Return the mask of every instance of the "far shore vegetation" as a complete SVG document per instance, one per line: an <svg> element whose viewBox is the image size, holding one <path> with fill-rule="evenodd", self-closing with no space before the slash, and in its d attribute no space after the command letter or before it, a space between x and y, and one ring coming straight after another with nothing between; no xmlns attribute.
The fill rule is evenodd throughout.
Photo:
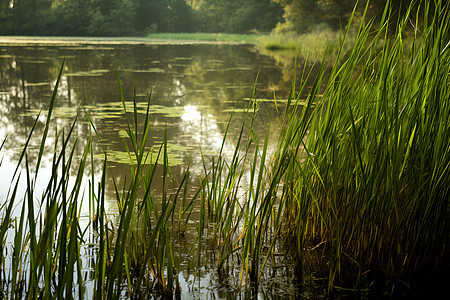
<svg viewBox="0 0 450 300"><path fill-rule="evenodd" d="M365 15L366 20L370 19L376 24L380 23L385 5L391 7L393 19L403 17L408 11L407 1L371 0L372 1L340 0L321 1L301 0L288 1L282 0L157 0L152 1L136 0L126 0L100 1L94 0L72 1L40 0L0 0L0 35L25 36L42 36L139 37L163 40L186 40L190 41L244 43L256 44L260 49L296 51L299 57L316 62L320 61L326 51L333 52L334 58L339 47L340 33L351 17L357 22ZM412 6L417 7L421 1L413 1ZM369 8L364 12L366 2ZM332 58L325 59L331 64Z"/></svg>

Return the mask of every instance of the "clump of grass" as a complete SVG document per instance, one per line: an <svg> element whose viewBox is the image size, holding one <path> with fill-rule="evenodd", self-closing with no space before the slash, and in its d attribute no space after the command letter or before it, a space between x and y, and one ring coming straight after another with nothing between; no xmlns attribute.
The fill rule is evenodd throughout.
<svg viewBox="0 0 450 300"><path fill-rule="evenodd" d="M313 62L320 62L321 58L325 57L325 53L327 52L327 57L326 55L327 62L331 63L336 56L332 54L339 48L339 43L341 32L339 31L333 31L328 28L321 28L309 33L299 34L292 32L278 32L274 31L270 35L264 36L259 39L259 44L261 48L272 51L295 51L297 56L302 58L306 61ZM350 46L346 44L345 47L347 48Z"/></svg>
<svg viewBox="0 0 450 300"><path fill-rule="evenodd" d="M325 247L330 263L329 285L330 291L337 283L345 261L360 270L355 276L354 283L357 287L362 270L372 268L382 270L389 276L404 277L410 272L429 271L449 259L447 245L450 240L449 206L450 188L450 105L449 71L450 61L448 30L449 4L438 0L432 10L428 3L423 4L423 30L419 32L419 13L416 17L415 38L409 49L405 48L403 37L413 15L412 4L404 18L397 21L396 32L389 32L390 12L387 4L379 29L374 30L371 22L361 21L352 49L343 57L343 41L322 97L308 119L308 133L295 113L289 116L279 152L303 148L304 156L293 150L295 161L286 173L284 187L288 205L288 218L295 221L293 226L300 253L306 244L316 241ZM384 47L379 52L378 39L385 39ZM322 84L319 76L315 85ZM314 87L309 98L314 96Z"/></svg>
<svg viewBox="0 0 450 300"><path fill-rule="evenodd" d="M142 129L138 121L138 109L134 92L133 103L132 120L129 120L124 145L130 159L130 181L127 188L125 183L121 193L114 182L116 197L120 213L119 225L117 229L112 232L116 235L113 249L106 250L105 255L100 249L98 266L102 265L101 260L107 260L112 257L107 271L103 268L103 280L99 280L97 291L109 297L119 297L125 289L129 297L141 297L155 291L159 294L168 297L180 292L178 273L179 262L172 246L174 235L183 230L188 221L199 192L195 193L192 198L188 199L187 192L190 173L188 167L178 186L172 186L172 177L169 163L167 137L165 136L157 154L157 158L153 160L147 146L147 141L150 134L150 112L151 94L148 101ZM162 194L159 196L152 193L154 175L157 168L162 168L163 173ZM118 74L117 75L120 95L125 115L127 115L127 107L124 98ZM140 189L144 197L138 197ZM109 155L105 150L105 159ZM174 215L178 209L178 218ZM178 220L178 227L173 221ZM100 223L104 222L100 217Z"/></svg>
<svg viewBox="0 0 450 300"><path fill-rule="evenodd" d="M12 298L44 298L69 296L75 293L82 294L83 288L81 274L81 265L79 251L80 242L83 238L83 233L79 229L79 208L78 204L89 147L90 140L80 160L75 182L69 185L69 174L74 158L76 140L71 148L69 144L76 121L72 125L67 135L55 133L55 153L51 162L52 175L48 178L48 183L41 196L35 193L37 180L43 156L58 85L60 81L64 64L63 62L51 100L43 135L36 164L33 171L28 158L28 144L36 126L35 122L24 146L12 178L11 188L3 205L7 208L2 215L0 234L2 241L0 265L7 275L2 281L1 293L3 297ZM7 234L12 232L10 225L14 227L14 237L12 246L3 244ZM18 194L18 188L23 172L26 182L26 188L24 195ZM21 209L20 217L12 218L11 210L15 206ZM7 256L8 249L12 251L12 256Z"/></svg>
<svg viewBox="0 0 450 300"><path fill-rule="evenodd" d="M178 261L172 245L176 227L181 231L188 221L198 192L190 200L186 194L189 177L188 168L178 187L170 187L171 177L166 138L161 146L158 155L162 157L162 163L158 167L158 157L153 164L147 146L150 127L149 99L142 131L138 124L136 98L134 94L132 119L129 123L125 145L131 163L130 167L131 181L120 190L115 183L117 203L120 211L119 223L116 229L108 222L105 210L105 196L107 161L106 150L101 181L96 184L92 173L88 191L90 216L95 234L90 246L96 248L94 287L93 295L97 298L119 298L124 292L131 297L137 297L153 292L168 297L180 291L178 276ZM83 196L82 190L89 153L94 173L94 157L91 135L78 163L74 182L69 184L77 141L72 139L73 130L77 123L75 119L67 135L56 132L53 158L51 166L52 172L42 196L35 193L35 186L44 154L45 146L58 87L64 65L63 63L55 86L35 167L33 173L28 158L28 143L35 129L36 121L24 146L11 182L11 190L1 204L0 234L1 246L0 268L5 276L0 278L0 297L15 298L64 298L85 297L85 286L79 245L86 244L84 236L88 230L80 227L79 221ZM156 167L163 168L163 191L161 197L154 196L151 190ZM18 192L21 176L20 172L25 172L26 188L23 198ZM13 233L14 243L11 247L4 243L8 235ZM20 216L13 219L12 212L15 206L21 208ZM119 89L125 115L127 111L119 79ZM90 126L98 137L94 124L86 111ZM178 227L174 225L176 207L178 210ZM138 198L139 189L143 189L143 199Z"/></svg>

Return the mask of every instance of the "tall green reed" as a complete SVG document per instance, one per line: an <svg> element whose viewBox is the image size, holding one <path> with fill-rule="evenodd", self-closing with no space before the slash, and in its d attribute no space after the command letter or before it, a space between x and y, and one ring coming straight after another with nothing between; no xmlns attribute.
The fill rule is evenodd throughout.
<svg viewBox="0 0 450 300"><path fill-rule="evenodd" d="M91 245L96 247L94 298L120 298L124 292L133 297L155 291L166 296L179 292L178 268L179 262L172 244L175 235L183 231L191 215L194 203L200 192L195 193L192 197L188 195L189 169L185 173L178 186L174 186L169 163L166 136L153 163L148 145L150 126L150 96L142 131L138 119L136 97L134 93L132 119L128 124L128 138L124 144L130 158L130 183L125 182L120 192L115 181L116 197L120 215L117 229L108 221L105 209L106 173L108 169L108 153L101 143L104 154L103 172L100 182L95 183L93 173L89 185L89 224L97 234ZM2 279L1 295L11 298L48 298L55 297L71 299L77 295L82 298L85 294L82 272L80 245L86 243L84 236L87 230L82 230L79 223L81 204L84 194L82 187L89 155L91 159L91 173L95 168L94 153L91 134L76 168L75 180L69 184L74 162L74 155L79 143L72 136L77 120L75 119L67 134L55 131L53 154L51 161L51 175L41 195L36 194L36 181L46 149L46 140L51 124L51 117L56 99L58 84L62 76L63 64L50 103L36 165L33 173L28 158L28 145L37 123L38 115L20 156L7 197L2 203L2 216L0 226L0 237L3 242L12 231L10 227L14 226L14 244L9 248L2 242L0 267L8 277ZM163 168L163 191L161 196L155 195L152 191L156 168ZM25 173L26 189L22 199L18 192L21 172ZM127 107L121 88L119 77L117 77L120 96L126 117L128 116ZM99 135L88 113L85 109L89 125L99 140ZM12 210L21 203L20 217L12 218ZM4 264L7 258L11 260L11 264ZM12 256L5 256L12 248ZM25 171L20 170L23 163Z"/></svg>
<svg viewBox="0 0 450 300"><path fill-rule="evenodd" d="M82 238L78 223L79 213L78 201L81 189L88 147L82 155L74 183L69 185L69 174L77 144L76 140L69 146L76 121L72 124L67 135L55 132L54 156L50 162L52 173L41 195L35 193L40 166L42 161L52 113L56 97L56 93L64 64L63 62L50 103L45 126L34 172L32 171L28 157L28 145L37 123L38 117L33 126L22 151L11 181L12 188L5 199L8 204L3 216L1 230L2 240L5 241L6 234L11 233L10 225L14 225L14 236L11 256L5 257L6 249L2 248L2 265L6 258L10 259L8 274L6 280L6 289L2 289L3 296L10 298L49 298L57 295L61 297L72 298L74 293L82 294L81 266L79 256L79 243ZM22 171L25 175L26 187L23 195L18 191ZM11 210L15 207L21 207L20 217L12 220ZM74 290L74 286L78 286L78 291ZM10 246L3 244L6 248Z"/></svg>
<svg viewBox="0 0 450 300"><path fill-rule="evenodd" d="M449 79L448 23L449 5L437 0L434 9L427 3L422 4L423 20L416 13L415 37L409 49L405 47L405 32L412 18L415 5L411 4L404 18L398 20L394 32L388 24L393 22L388 3L377 29L371 20L366 23L363 15L352 49L346 53L340 53L330 73L323 95L310 115L308 127L301 127L296 114L290 114L283 139L298 149L303 147L302 154L295 152L295 163L291 164L284 178L288 207L288 214L294 225L299 251L310 241L322 242L329 254L330 266L330 291L339 277L343 260L359 266L381 269L391 276L404 276L409 271L427 269L446 258L446 245L449 240L448 206L449 154ZM349 39L347 27L342 39ZM286 148L287 143L280 147L279 154ZM309 97L313 99L315 92L313 87Z"/></svg>
<svg viewBox="0 0 450 300"><path fill-rule="evenodd" d="M98 274L102 274L102 278L97 281L97 293L108 297L119 298L124 289L132 297L150 293L154 291L169 296L180 292L178 273L179 262L173 248L173 240L175 235L182 233L190 217L195 201L200 193L200 189L191 198L188 194L189 170L188 167L177 186L173 180L169 163L167 133L154 161L148 143L148 139L150 135L150 117L151 94L148 101L143 123L138 122L138 112L135 93L133 94L132 109L131 113L127 112L127 103L124 98L119 77L117 72L119 91L125 116L132 115L132 119L128 121L127 136L124 140L124 145L130 159L130 183L124 182L124 186L120 192L115 181L116 197L120 213L118 228L114 230L114 246L108 249L101 248L104 243L111 244L111 240L107 241L100 240L100 247ZM162 195L155 195L153 191L156 168L162 168ZM100 224L104 223L104 189L101 198L101 211L99 217ZM109 267L105 269L105 261L109 262ZM95 127L89 116L91 126ZM178 216L174 215L178 210ZM108 154L105 150L106 159Z"/></svg>
<svg viewBox="0 0 450 300"><path fill-rule="evenodd" d="M210 241L210 246L217 251L217 269L220 274L227 273L229 269L240 265L239 287L245 286L257 290L261 274L269 256L273 251L282 223L282 212L284 207L277 197L277 191L284 168L275 169L272 177L268 178L269 170L267 166L270 123L264 140L261 142L253 128L260 104L256 98L256 83L255 83L250 101L242 121L240 131L233 145L234 152L230 158L223 152L233 115L231 115L227 126L219 153L211 159L211 165L207 164L207 156L202 154L205 180L205 187L202 195L201 214L198 231L199 235L199 243L201 247L201 238L205 224L204 215L208 208L208 216L206 220L212 225L213 231ZM266 247L268 245L264 258L261 262L262 254L261 249ZM248 182L243 181L244 176L248 178Z"/></svg>

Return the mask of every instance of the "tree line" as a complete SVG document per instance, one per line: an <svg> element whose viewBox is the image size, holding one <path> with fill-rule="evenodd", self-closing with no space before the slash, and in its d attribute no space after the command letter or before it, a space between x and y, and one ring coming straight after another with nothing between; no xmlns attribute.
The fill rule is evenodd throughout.
<svg viewBox="0 0 450 300"><path fill-rule="evenodd" d="M139 36L154 32L226 32L233 33L268 32L276 28L287 31L295 31L299 33L310 31L318 25L324 25L335 29L346 22L352 11L356 0L0 0L0 35L42 35L77 36ZM387 0L372 0L372 12L379 12Z"/></svg>

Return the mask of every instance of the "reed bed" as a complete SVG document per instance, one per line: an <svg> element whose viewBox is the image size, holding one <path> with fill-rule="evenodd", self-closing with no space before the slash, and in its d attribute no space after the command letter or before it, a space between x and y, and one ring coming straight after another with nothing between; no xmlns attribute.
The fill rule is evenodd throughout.
<svg viewBox="0 0 450 300"><path fill-rule="evenodd" d="M274 32L269 35L260 37L258 46L265 50L276 51L295 51L297 56L300 57L309 62L320 63L326 52L327 53L326 60L327 63L332 64L335 60L335 53L331 53L330 50L335 50L339 48L339 40L340 32L331 30L326 28L318 29L310 33L301 34L301 35L294 33L284 33ZM352 46L348 45L344 45L347 49Z"/></svg>
<svg viewBox="0 0 450 300"><path fill-rule="evenodd" d="M329 291L348 268L356 269L353 286L357 287L363 271L380 269L387 277L409 281L408 275L441 268L448 262L449 222L450 139L449 116L450 97L449 72L450 60L448 27L449 7L447 2L435 1L433 10L429 3L422 3L423 19L413 13L413 3L403 19L393 20L387 5L379 27L375 32L371 21L361 21L353 48L347 53L340 52L331 72L323 94L307 119L307 130L295 113L287 118L285 134L280 146L281 152L291 149L294 158L284 179L287 207L286 211L300 254L306 245L320 245L329 263ZM414 38L407 48L404 37L413 19ZM310 99L314 98L318 90L312 88ZM384 41L382 51L377 50L380 41ZM348 29L342 37L341 46L347 37ZM320 75L316 80L318 87L322 84ZM398 22L394 30L389 24Z"/></svg>
<svg viewBox="0 0 450 300"><path fill-rule="evenodd" d="M102 179L96 181L93 174L89 177L88 191L82 189L88 164L94 171L94 142L101 139L86 109L85 114L93 131L80 158L74 158L77 141L72 135L77 119L67 131L56 134L51 167L53 171L42 194L35 194L36 183L45 147L63 64L51 100L41 144L35 166L28 160L28 139L19 158L6 199L1 199L0 238L0 296L13 299L32 298L86 298L86 281L83 275L81 247L88 244L95 252L93 290L91 296L97 299L143 298L150 294L166 297L178 296L180 292L179 274L181 259L173 244L174 238L183 234L194 208L199 207L196 242L192 245L190 266L195 274L202 267L200 258L206 248L215 250L215 269L222 275L239 268L237 284L242 290L257 292L265 277L264 269L277 264L277 255L285 245L296 246L282 253L296 256L295 270L300 277L302 263L310 253L316 253L327 273L327 290L329 295L338 290L370 292L373 282L361 279L374 270L382 272L386 278L406 282L411 279L407 275L425 271L431 275L449 262L450 168L450 86L449 81L450 57L448 28L449 4L436 0L433 7L426 3L416 10L412 3L404 19L392 20L388 4L377 28L363 16L351 49L347 51L350 23L342 34L335 64L328 70L323 63L305 101L298 98L304 93L310 72L306 69L299 73L301 85L297 87L295 77L284 116L284 125L277 149L271 154L268 149L269 126L265 138L256 136L253 125L260 106L254 91L237 138L233 157L228 161L223 152L230 124L226 129L221 150L213 158L202 154L204 171L194 192L188 192L191 175L189 165L177 184L172 177L165 137L155 160L149 150L151 94L143 122L139 121L135 94L132 112L127 110L118 74L117 79L125 117L129 118L124 145L130 160L129 178L120 187L113 181L119 214L117 223L110 222L105 210L107 173L109 169L108 152L104 150ZM89 230L80 227L80 202L89 198ZM153 192L155 175L158 168L162 170L162 193L157 195ZM411 43L405 43L404 36L413 19L414 37ZM21 179L27 183L24 194L18 192ZM69 178L76 162L75 182L69 184ZM242 185L244 176L249 177L248 186ZM396 21L395 31L389 25ZM29 134L34 134L36 122ZM12 244L5 243L9 235Z"/></svg>

